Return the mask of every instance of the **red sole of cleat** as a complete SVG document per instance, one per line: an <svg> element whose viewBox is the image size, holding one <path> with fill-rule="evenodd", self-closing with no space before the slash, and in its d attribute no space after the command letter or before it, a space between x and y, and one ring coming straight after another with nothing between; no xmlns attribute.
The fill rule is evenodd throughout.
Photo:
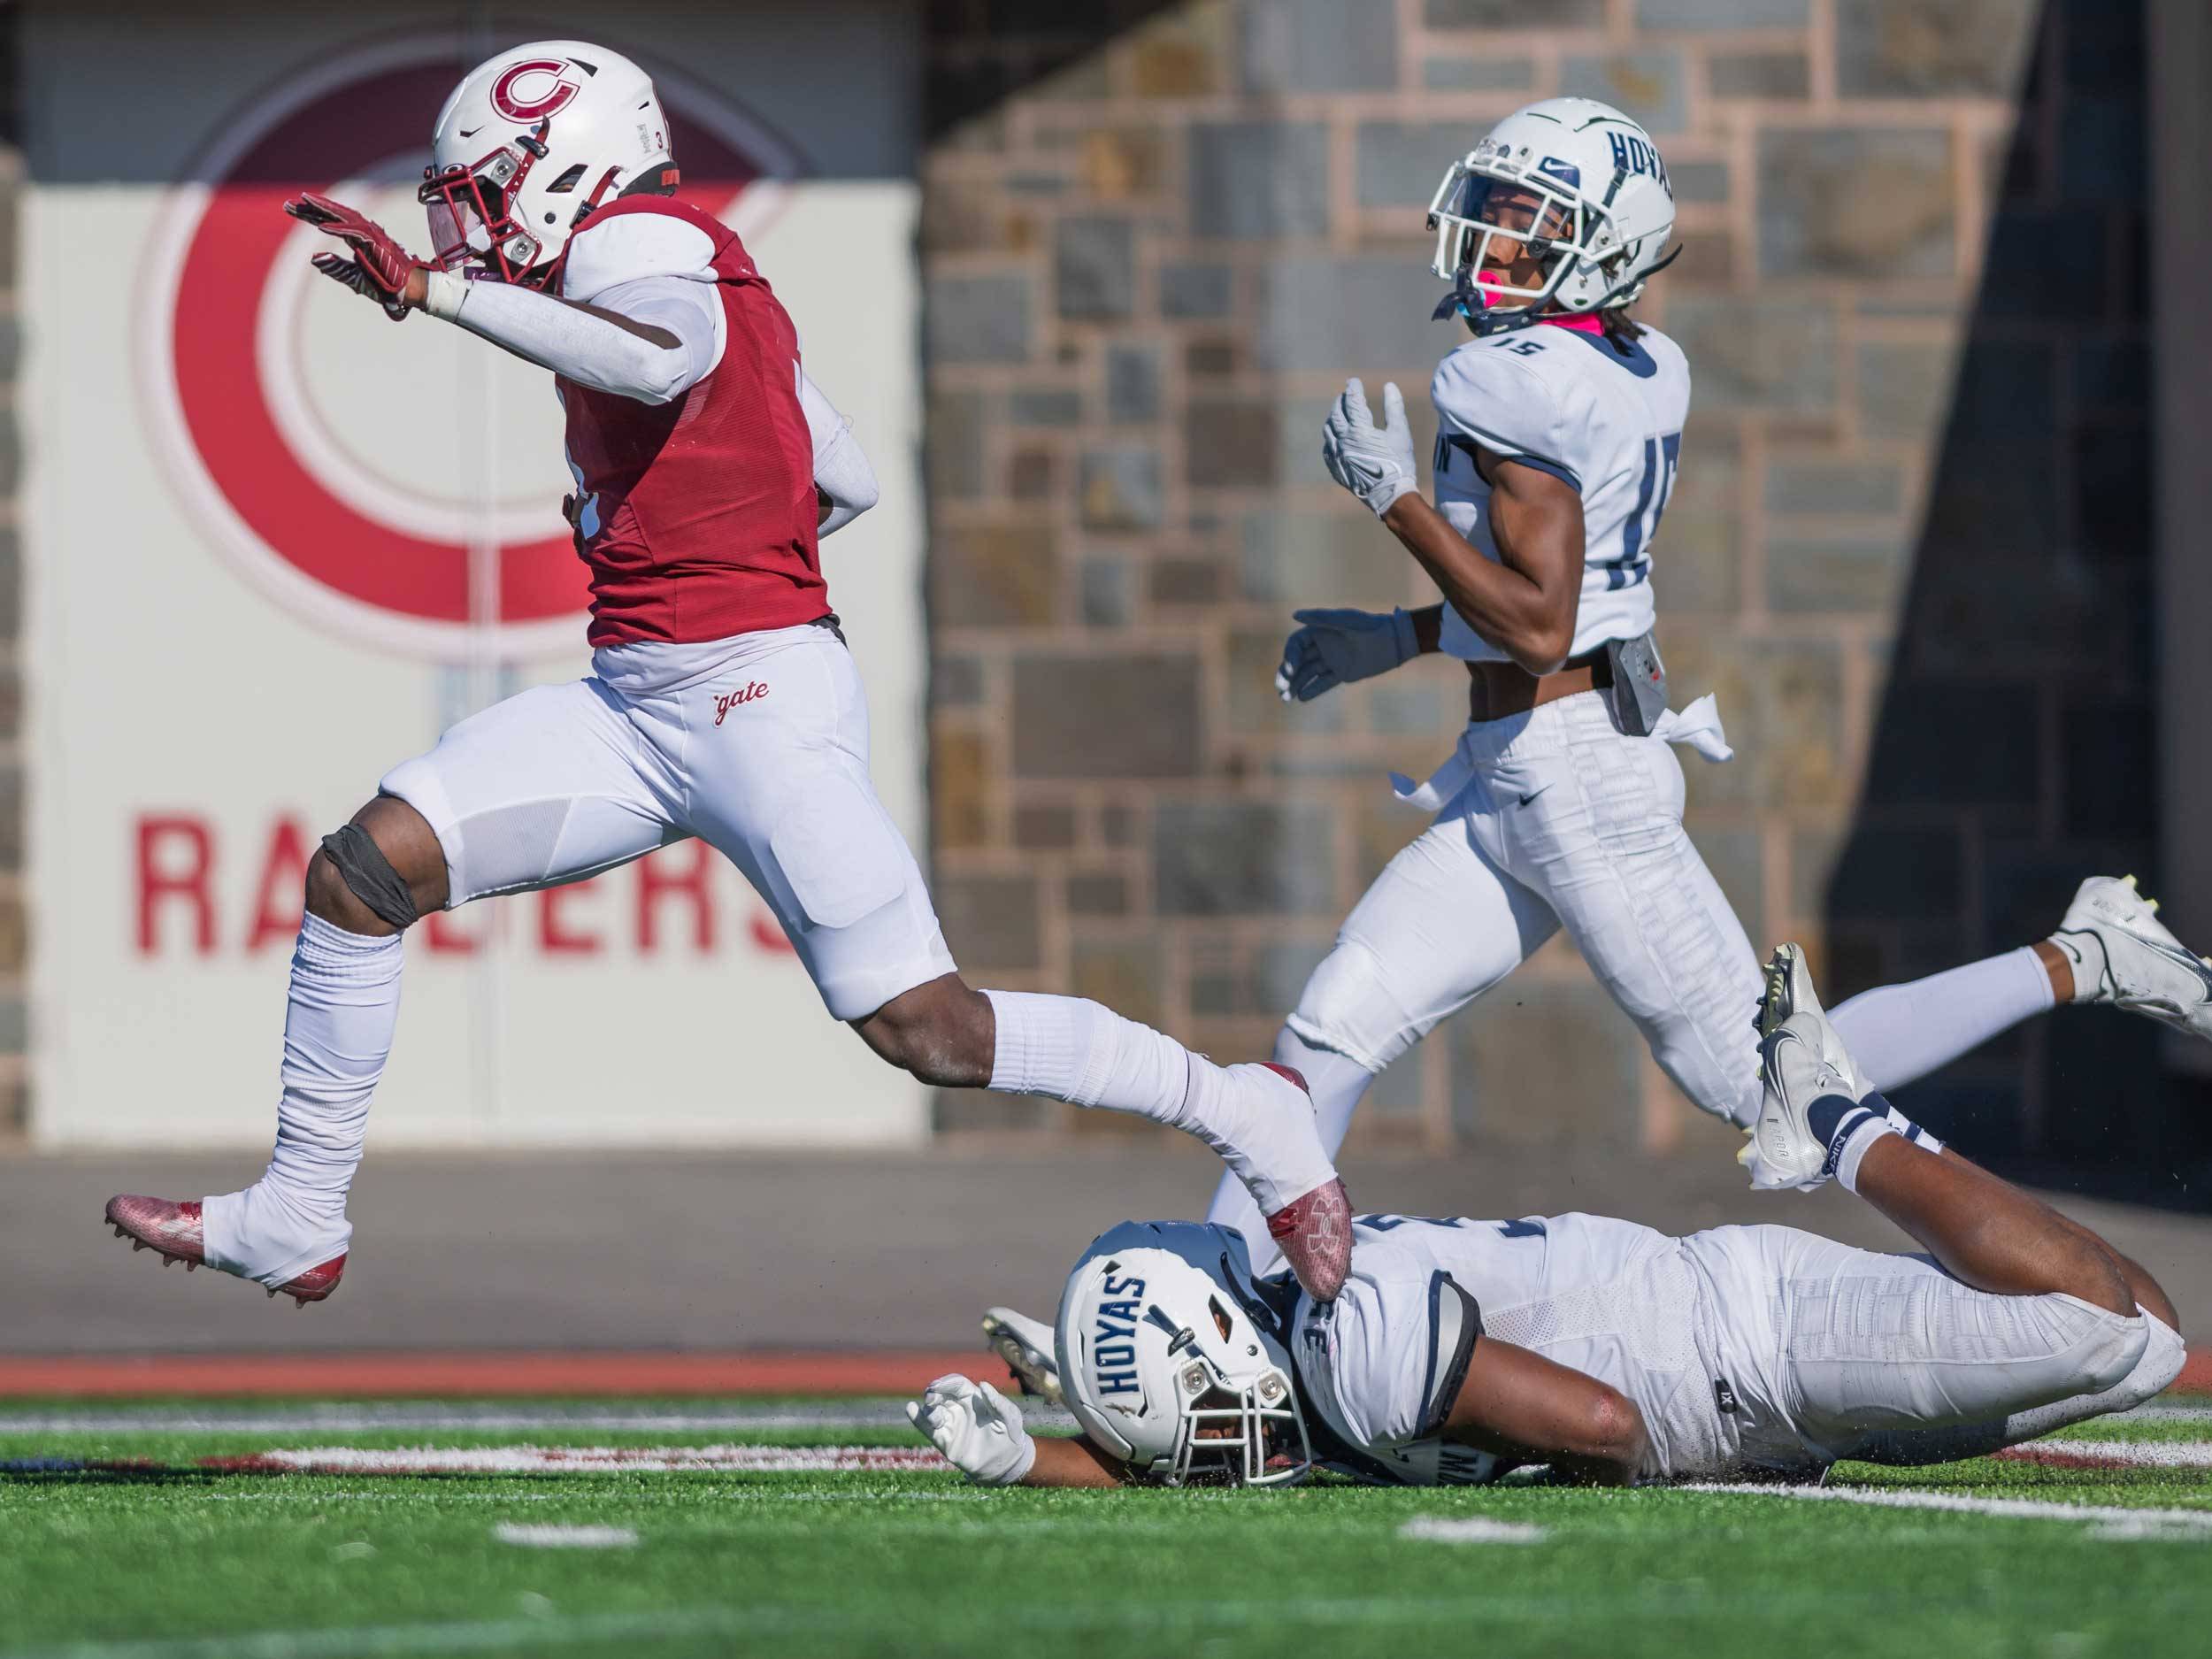
<svg viewBox="0 0 2212 1659"><path fill-rule="evenodd" d="M342 1255L306 1271L283 1285L266 1288L271 1300L280 1294L289 1294L303 1310L311 1302L326 1299L337 1288L347 1256ZM164 1267L180 1261L190 1273L202 1264L202 1258L163 1248L161 1244L143 1238L117 1219L116 1206L130 1201L121 1198L112 1200L104 1211L104 1219L112 1226L117 1237L131 1239L134 1253L151 1248L162 1256ZM175 1206L180 1216L197 1221L199 1207L196 1202Z"/></svg>

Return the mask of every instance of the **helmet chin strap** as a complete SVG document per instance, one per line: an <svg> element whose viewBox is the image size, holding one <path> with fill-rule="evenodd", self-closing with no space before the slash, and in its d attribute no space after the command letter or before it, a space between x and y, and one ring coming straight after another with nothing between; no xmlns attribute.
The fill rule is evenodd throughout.
<svg viewBox="0 0 2212 1659"><path fill-rule="evenodd" d="M1543 319L1534 304L1500 310L1492 297L1493 285L1478 273L1471 276L1463 265L1456 274L1453 291L1434 307L1430 320L1445 320L1456 316L1464 319L1478 338L1536 324ZM1685 245L1679 244L1647 270L1613 288L1586 311L1594 314L1618 303L1680 257Z"/></svg>
<svg viewBox="0 0 2212 1659"><path fill-rule="evenodd" d="M1654 276L1665 269L1678 259L1685 250L1684 244L1678 244L1673 250L1643 273L1618 285L1590 308L1593 311L1600 311L1614 304L1628 303L1624 296L1632 296Z"/></svg>
<svg viewBox="0 0 2212 1659"><path fill-rule="evenodd" d="M1444 320L1455 316L1463 319L1478 338L1529 326L1541 319L1534 304L1548 303L1548 299L1520 307L1501 308L1492 296L1494 286L1479 274L1471 277L1467 267L1462 267L1456 276L1453 291L1433 309L1431 320Z"/></svg>

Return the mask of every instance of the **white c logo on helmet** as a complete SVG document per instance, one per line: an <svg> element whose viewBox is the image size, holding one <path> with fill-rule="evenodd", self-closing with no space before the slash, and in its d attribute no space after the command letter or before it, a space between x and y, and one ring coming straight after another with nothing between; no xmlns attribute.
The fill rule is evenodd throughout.
<svg viewBox="0 0 2212 1659"><path fill-rule="evenodd" d="M490 101L497 114L518 123L533 123L547 119L567 105L578 95L579 86L561 77L567 65L559 59L540 58L513 64L500 74L490 90ZM553 84L535 98L521 95L517 88L524 78L535 75L554 77Z"/></svg>

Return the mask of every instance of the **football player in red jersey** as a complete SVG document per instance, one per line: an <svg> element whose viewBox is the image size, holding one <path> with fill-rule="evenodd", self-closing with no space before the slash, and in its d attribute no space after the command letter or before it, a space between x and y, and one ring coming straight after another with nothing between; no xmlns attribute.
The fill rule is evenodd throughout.
<svg viewBox="0 0 2212 1659"><path fill-rule="evenodd" d="M1296 1073L1271 1064L1218 1065L1083 998L971 989L955 971L917 862L872 789L863 689L830 605L817 542L875 503L874 476L845 422L804 373L794 326L733 232L680 198L666 123L649 77L617 52L557 40L501 52L464 78L438 116L423 190L434 249L425 263L353 209L311 192L286 210L335 240L316 265L398 319L421 310L553 372L565 410L576 547L590 572L592 672L576 682L525 691L456 726L428 753L399 764L312 858L290 982L275 1153L259 1181L196 1202L118 1196L107 1218L140 1246L231 1272L308 1302L335 1288L350 1241L344 1202L396 1025L403 930L426 911L579 879L695 834L732 859L776 914L829 1008L885 1059L931 1084L1043 1094L1169 1123L1204 1139L1246 1183L1304 1285L1325 1300L1342 1284L1349 1249L1348 1207Z"/></svg>

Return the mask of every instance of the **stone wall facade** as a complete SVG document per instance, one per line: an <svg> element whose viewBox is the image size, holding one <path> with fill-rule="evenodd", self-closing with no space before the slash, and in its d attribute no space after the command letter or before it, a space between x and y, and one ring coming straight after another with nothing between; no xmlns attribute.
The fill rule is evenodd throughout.
<svg viewBox="0 0 2212 1659"><path fill-rule="evenodd" d="M2108 764L2149 741L2141 674L2124 668L2148 610L2125 524L2053 540L2038 516L2141 463L2114 411L2142 398L2139 214L2108 181L2140 159L2139 118L2119 96L2141 66L2132 6L2042 5L2024 0L1210 0L1164 9L942 0L934 8L924 224L932 553L933 860L949 939L983 980L1090 994L1225 1055L1259 1056L1363 884L1422 825L1386 796L1386 770L1421 774L1450 749L1463 715L1463 675L1438 661L1293 709L1276 702L1269 677L1295 605L1421 603L1435 595L1409 559L1320 469L1318 421L1346 373L1407 387L1426 449L1426 375L1458 335L1437 322L1423 211L1445 164L1511 108L1555 92L1604 97L1647 124L1672 170L1684 250L1639 312L1684 343L1696 374L1695 404L1655 564L1663 642L1680 696L1716 691L1740 758L1719 768L1690 758L1690 826L1755 939L1804 938L1850 988L1984 947L2015 875L2032 871L2047 932L2083 855L2143 851L2150 818L2138 795L2054 788L2067 766ZM1701 1132L1570 948L1559 941L1391 1071L1357 1134L1437 1148L1491 1136L1662 1147ZM2022 633L2039 662L2093 655L2079 698L2020 698ZM942 1102L946 1127L1033 1124L1033 1108L966 1095ZM1960 542L1994 586L1915 578ZM1889 680L1902 669L1940 708L1926 726ZM2061 354L2052 331L2085 300L2096 325ZM1991 565L2005 541L2034 550L2008 585ZM1942 664L1962 618L1978 649ZM2126 730L2101 756L2092 731Z"/></svg>
<svg viewBox="0 0 2212 1659"><path fill-rule="evenodd" d="M2047 932L2082 873L2134 872L2162 891L2156 832L2159 735L2153 621L2154 476L2144 8L2072 2L2046 8L2008 150L1989 162L1986 247L1924 493L1855 812L1840 841L1827 894L1828 939L1838 972L1850 984L1896 980ZM2035 1022L1916 1089L1914 1110L2020 1173L2200 1206L2212 1170L2212 1086L2166 1064L2159 1030L2139 1021L2087 1016ZM1901 387L1929 369L1903 358L1888 368Z"/></svg>

